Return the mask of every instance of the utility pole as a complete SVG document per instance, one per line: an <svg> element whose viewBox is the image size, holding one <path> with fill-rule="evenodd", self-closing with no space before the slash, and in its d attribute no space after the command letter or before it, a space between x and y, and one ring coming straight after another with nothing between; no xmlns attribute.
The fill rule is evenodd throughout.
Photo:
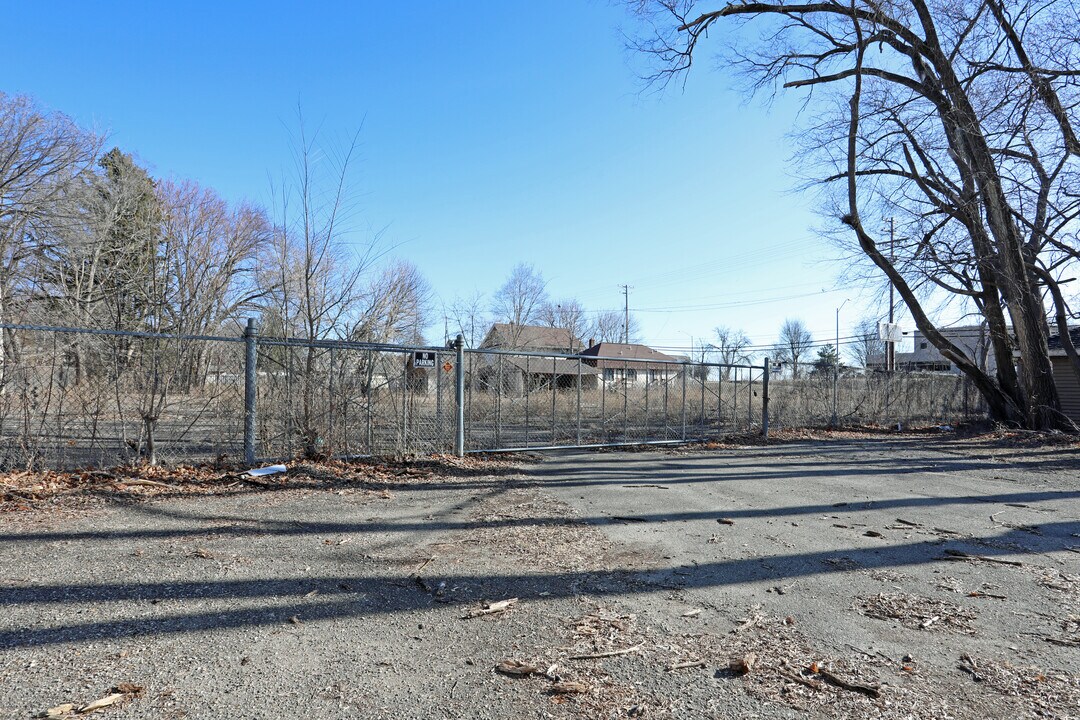
<svg viewBox="0 0 1080 720"><path fill-rule="evenodd" d="M892 339L894 335L892 326L894 323L894 285L890 277L890 283L889 328L889 339L886 348L886 368L887 372L891 373L895 371L895 341ZM889 221L890 225L889 229L890 235L890 264L894 263L895 259L895 225L894 218L890 217Z"/></svg>
<svg viewBox="0 0 1080 720"><path fill-rule="evenodd" d="M624 298L624 343L629 343L629 320L628 297L628 293L631 286L624 284L620 286L623 290Z"/></svg>
<svg viewBox="0 0 1080 720"><path fill-rule="evenodd" d="M833 403L831 425L834 429L838 424L838 390L840 370L839 341L839 319L840 311L849 300L847 297L841 305L836 308L835 349L833 380Z"/></svg>

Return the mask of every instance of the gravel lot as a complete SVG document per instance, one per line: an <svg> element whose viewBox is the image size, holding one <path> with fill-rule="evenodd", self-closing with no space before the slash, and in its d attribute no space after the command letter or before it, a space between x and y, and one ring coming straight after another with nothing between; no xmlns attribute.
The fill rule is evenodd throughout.
<svg viewBox="0 0 1080 720"><path fill-rule="evenodd" d="M103 718L170 718L893 717L897 718L1080 717L1080 463L1075 445L1048 447L945 436L839 437L762 446L639 452L564 452L485 472L422 477L355 477L353 481L150 497L121 493L99 502L0 514L0 718L25 718L67 702L79 706L124 689ZM495 671L507 659L538 670L521 678ZM489 602L519 598L505 611L464 618ZM746 675L728 668L732 655L753 665Z"/></svg>

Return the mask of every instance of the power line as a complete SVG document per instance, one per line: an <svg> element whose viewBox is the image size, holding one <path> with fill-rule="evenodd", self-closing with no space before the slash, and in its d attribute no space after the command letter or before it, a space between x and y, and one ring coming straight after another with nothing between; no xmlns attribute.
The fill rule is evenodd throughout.
<svg viewBox="0 0 1080 720"><path fill-rule="evenodd" d="M821 291L810 293L802 293L755 300L735 301L724 303L701 304L645 308L634 308L634 312L650 312L663 313L698 310L713 310L735 308L766 304L821 295Z"/></svg>
<svg viewBox="0 0 1080 720"><path fill-rule="evenodd" d="M655 344L649 346L655 349L663 351L678 352L694 351L701 348L688 347L684 345L665 345ZM867 341L867 336L863 335L841 336L839 345L844 346L858 345ZM757 352L768 351L778 347L782 344L778 342L769 344L751 345L739 349L743 352ZM813 341L801 347L805 349L816 349L835 346L835 342L830 338L828 341Z"/></svg>

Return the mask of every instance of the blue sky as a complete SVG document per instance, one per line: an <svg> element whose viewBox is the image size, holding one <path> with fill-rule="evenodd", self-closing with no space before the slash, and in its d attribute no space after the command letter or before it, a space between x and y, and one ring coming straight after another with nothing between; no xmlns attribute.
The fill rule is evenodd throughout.
<svg viewBox="0 0 1080 720"><path fill-rule="evenodd" d="M577 297L591 310L622 308L621 283L631 284L630 302L649 344L684 349L720 325L743 328L757 345L773 342L785 317L801 318L821 342L833 337L836 306L851 298L841 313L841 335L872 308L871 296L852 288L836 289L837 252L810 229L819 222L795 187L787 135L796 117L796 98L781 98L770 107L747 101L723 72L703 62L682 86L642 92L643 60L626 50L622 32L634 32L636 22L619 3L556 0L547 2L315 3L13 3L5 9L6 26L23 30L6 35L4 92L27 94L109 135L109 142L135 154L158 177L194 178L232 200L269 201L269 179L288 171L298 102L308 123L340 142L361 126L353 236L361 244L379 230L396 255L417 264L441 300L497 289L517 262L530 262L546 276L553 298ZM441 340L441 310L429 336Z"/></svg>

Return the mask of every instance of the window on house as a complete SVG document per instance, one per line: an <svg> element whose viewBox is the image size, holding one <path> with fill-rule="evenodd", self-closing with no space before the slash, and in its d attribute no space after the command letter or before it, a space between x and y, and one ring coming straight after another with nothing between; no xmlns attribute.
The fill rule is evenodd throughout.
<svg viewBox="0 0 1080 720"><path fill-rule="evenodd" d="M925 349L928 347L928 343L924 341L920 343L920 347L921 349Z"/></svg>
<svg viewBox="0 0 1080 720"><path fill-rule="evenodd" d="M604 381L610 381L614 380L615 375L614 374L614 369L610 368L606 368L608 369L604 369Z"/></svg>

